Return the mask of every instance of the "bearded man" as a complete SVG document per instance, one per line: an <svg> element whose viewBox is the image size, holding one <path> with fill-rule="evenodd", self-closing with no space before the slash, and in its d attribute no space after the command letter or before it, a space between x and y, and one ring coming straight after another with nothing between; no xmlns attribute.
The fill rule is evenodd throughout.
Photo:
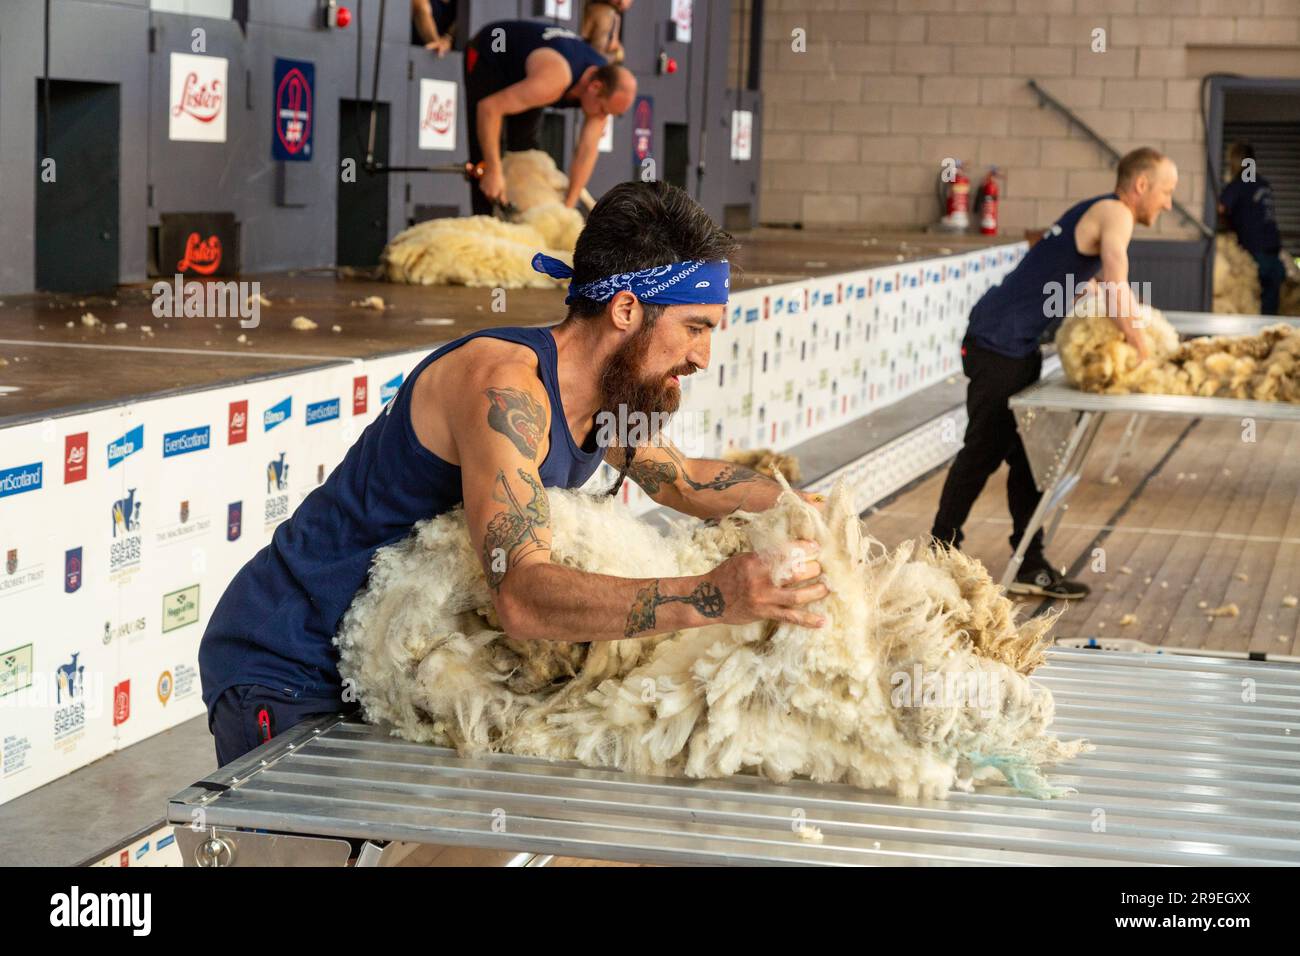
<svg viewBox="0 0 1300 956"><path fill-rule="evenodd" d="M802 606L826 596L814 542L794 542L802 554L776 556L792 573L774 584L769 556L738 554L706 574L687 577L630 579L583 572L551 562L547 487L581 487L606 459L659 503L699 518L766 509L781 491L774 481L733 463L685 458L660 431L635 447L597 440L614 432L601 422L660 421L680 404L680 377L708 367L711 333L725 315L733 242L686 193L665 183L619 184L596 204L576 245L573 268L540 254L534 268L571 280L565 320L553 328L500 328L477 331L440 347L419 363L377 420L367 427L337 468L276 530L272 541L237 574L215 609L199 650L201 678L219 763L225 764L310 716L356 708L343 692L333 639L345 611L365 582L374 552L409 535L413 525L463 504L471 541L484 569L503 629L515 639L589 642L637 637L717 623L741 624L764 619L817 627L825 622Z"/></svg>

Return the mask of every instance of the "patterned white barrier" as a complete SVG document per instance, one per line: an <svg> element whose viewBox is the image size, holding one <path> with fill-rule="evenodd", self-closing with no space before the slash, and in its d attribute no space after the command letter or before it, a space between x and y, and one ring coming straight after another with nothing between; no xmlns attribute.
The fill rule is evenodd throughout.
<svg viewBox="0 0 1300 956"><path fill-rule="evenodd" d="M0 551L6 562L0 581L0 804L114 751L203 713L197 667L198 643L217 599L235 572L270 539L271 532L334 467L424 354L420 350L59 417L0 430ZM725 324L713 336L711 368L683 381L684 401L674 435L692 455L718 456L730 447L791 446L898 400L959 368L958 344L971 303L1020 259L1023 243L971 253L742 292L733 297ZM639 489L626 482L622 499L640 514L654 505ZM603 465L591 485L608 488L614 473Z"/></svg>

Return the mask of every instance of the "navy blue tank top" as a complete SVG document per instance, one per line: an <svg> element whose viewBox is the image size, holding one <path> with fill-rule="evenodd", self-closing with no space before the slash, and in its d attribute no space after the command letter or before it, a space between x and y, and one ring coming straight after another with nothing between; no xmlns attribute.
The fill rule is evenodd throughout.
<svg viewBox="0 0 1300 956"><path fill-rule="evenodd" d="M1069 288L1067 276L1073 276L1073 285L1077 292L1100 270L1101 256L1080 254L1075 244L1075 229L1081 217L1098 201L1119 198L1113 193L1090 198L1071 207L1026 254L1017 267L998 284L989 288L972 308L967 335L979 347L1010 357L1027 357L1038 349L1041 336L1055 323L1061 321L1072 303L1064 300ZM1043 287L1059 283L1055 302L1063 303L1063 310L1051 309L1053 292Z"/></svg>
<svg viewBox="0 0 1300 956"><path fill-rule="evenodd" d="M501 89L523 80L526 75L526 60L531 53L542 47L550 48L565 58L571 70L571 82L559 99L552 105L556 107L576 107L580 105L577 101L563 101L589 67L606 65L607 60L577 34L568 29L541 22L521 20L491 22L479 31L473 42L482 61L490 64L501 81ZM505 46L500 52L493 52L494 31L499 29Z"/></svg>
<svg viewBox="0 0 1300 956"><path fill-rule="evenodd" d="M224 690L239 684L256 684L287 692L301 699L339 704L341 688L334 637L342 617L366 579L376 550L404 539L416 522L448 511L462 502L461 469L434 455L417 440L409 410L413 385L427 365L476 337L492 337L531 347L550 403L549 451L538 471L545 487L575 488L585 484L603 458L594 428L585 448L578 447L568 427L559 389L556 346L549 328L498 328L477 331L438 348L417 365L387 407L363 432L324 484L312 491L289 518L276 527L272 540L238 572L216 606L200 645L199 661L204 703L209 709Z"/></svg>

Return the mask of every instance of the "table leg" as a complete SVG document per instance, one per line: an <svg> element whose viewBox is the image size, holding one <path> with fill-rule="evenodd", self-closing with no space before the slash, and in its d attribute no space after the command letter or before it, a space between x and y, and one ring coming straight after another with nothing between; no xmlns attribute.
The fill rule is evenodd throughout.
<svg viewBox="0 0 1300 956"><path fill-rule="evenodd" d="M1067 442L1063 455L1063 464L1051 486L1044 491L1012 557L1005 568L1000 584L1005 589L1012 583L1023 562L1028 545L1038 530L1042 528L1048 517L1060 508L1078 482L1080 473L1104 416L1103 412L1081 412ZM1059 521L1059 516L1052 529L1053 534Z"/></svg>

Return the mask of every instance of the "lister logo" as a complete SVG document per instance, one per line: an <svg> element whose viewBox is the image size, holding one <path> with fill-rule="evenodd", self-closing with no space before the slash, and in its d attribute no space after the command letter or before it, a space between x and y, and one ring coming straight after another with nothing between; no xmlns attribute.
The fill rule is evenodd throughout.
<svg viewBox="0 0 1300 956"><path fill-rule="evenodd" d="M82 893L75 884L68 893L57 893L51 896L50 925L54 927L130 927L133 936L149 936L151 931L151 894L146 892Z"/></svg>
<svg viewBox="0 0 1300 956"><path fill-rule="evenodd" d="M84 480L87 476L88 440L88 432L65 436L65 469L64 480L65 484Z"/></svg>
<svg viewBox="0 0 1300 956"><path fill-rule="evenodd" d="M364 376L354 377L353 390L353 415L366 414L368 404L367 400L368 394L368 386L367 388L368 376Z"/></svg>
<svg viewBox="0 0 1300 956"><path fill-rule="evenodd" d="M248 406L248 400L242 400L229 403L229 414L228 445L246 442L247 438Z"/></svg>
<svg viewBox="0 0 1300 956"><path fill-rule="evenodd" d="M187 237L185 251L175 267L179 273L194 272L204 275L209 275L219 270L222 260L222 245L219 237L215 234L203 239L198 232L191 232Z"/></svg>

